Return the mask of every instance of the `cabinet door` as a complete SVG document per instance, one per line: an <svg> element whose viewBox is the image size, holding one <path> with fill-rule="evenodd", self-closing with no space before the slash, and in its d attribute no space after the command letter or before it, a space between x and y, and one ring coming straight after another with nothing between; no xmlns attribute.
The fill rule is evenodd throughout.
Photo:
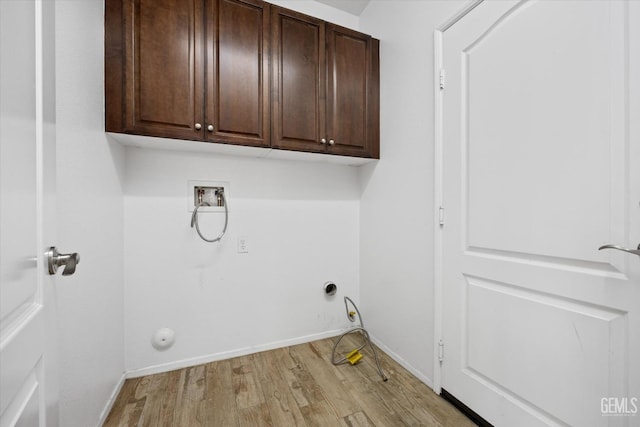
<svg viewBox="0 0 640 427"><path fill-rule="evenodd" d="M272 88L273 92L272 109L273 113L272 144L273 148L318 152L325 152L327 145L320 142L326 137L325 128L325 102L326 80L325 57L325 23L320 20L285 9L273 7L272 12L272 77Z"/></svg>
<svg viewBox="0 0 640 427"><path fill-rule="evenodd" d="M203 111L203 55L202 0L132 0L123 2L124 44L125 53L124 76L124 132L189 139L201 139L203 131L197 129L196 123L202 123Z"/></svg>
<svg viewBox="0 0 640 427"><path fill-rule="evenodd" d="M329 145L328 153L364 157L379 158L379 54L378 41L365 34L332 25L327 25L327 58L328 78L327 101L327 132Z"/></svg>
<svg viewBox="0 0 640 427"><path fill-rule="evenodd" d="M259 0L211 0L210 7L207 11L207 55L206 138L211 141L254 146L270 146L269 71L269 5Z"/></svg>

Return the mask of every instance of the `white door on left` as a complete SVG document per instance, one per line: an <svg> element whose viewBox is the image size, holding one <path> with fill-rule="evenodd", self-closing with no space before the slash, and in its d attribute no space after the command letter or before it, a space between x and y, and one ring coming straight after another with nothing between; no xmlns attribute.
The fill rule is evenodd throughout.
<svg viewBox="0 0 640 427"><path fill-rule="evenodd" d="M52 58L53 2L38 0L4 1L0 2L0 427L25 426L44 426L55 427L57 423L57 398L55 372L55 351L51 351L56 340L46 338L55 336L55 319L49 310L54 282L53 277L48 275L44 255L47 241L54 235L55 222L52 204L55 194L55 143L53 122L55 102L53 98Z"/></svg>

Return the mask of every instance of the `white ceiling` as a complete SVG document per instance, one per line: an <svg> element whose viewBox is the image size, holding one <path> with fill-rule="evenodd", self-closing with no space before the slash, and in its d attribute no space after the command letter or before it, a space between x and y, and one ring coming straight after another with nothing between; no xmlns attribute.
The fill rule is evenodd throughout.
<svg viewBox="0 0 640 427"><path fill-rule="evenodd" d="M357 16L359 16L368 4L370 0L315 0L321 3L331 6Z"/></svg>

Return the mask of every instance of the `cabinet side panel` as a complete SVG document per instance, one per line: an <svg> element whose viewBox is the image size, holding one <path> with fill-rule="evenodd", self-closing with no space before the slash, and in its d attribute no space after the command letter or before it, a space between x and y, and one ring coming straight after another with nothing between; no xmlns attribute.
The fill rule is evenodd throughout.
<svg viewBox="0 0 640 427"><path fill-rule="evenodd" d="M124 48L123 31L122 0L105 0L105 7L105 107L105 131L120 132L123 128L123 56L123 46Z"/></svg>
<svg viewBox="0 0 640 427"><path fill-rule="evenodd" d="M371 158L380 159L380 71L379 48L379 40L372 38L372 43L371 60L369 65L371 70L370 79L368 83L367 120L366 130L367 134L366 138L368 142Z"/></svg>

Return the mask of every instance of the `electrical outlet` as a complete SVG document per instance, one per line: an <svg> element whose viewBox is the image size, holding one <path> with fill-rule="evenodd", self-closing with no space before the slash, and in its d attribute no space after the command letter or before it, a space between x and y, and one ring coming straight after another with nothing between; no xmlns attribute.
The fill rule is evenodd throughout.
<svg viewBox="0 0 640 427"><path fill-rule="evenodd" d="M248 237L238 237L238 241L237 252L240 253L247 253L249 252L248 241Z"/></svg>

